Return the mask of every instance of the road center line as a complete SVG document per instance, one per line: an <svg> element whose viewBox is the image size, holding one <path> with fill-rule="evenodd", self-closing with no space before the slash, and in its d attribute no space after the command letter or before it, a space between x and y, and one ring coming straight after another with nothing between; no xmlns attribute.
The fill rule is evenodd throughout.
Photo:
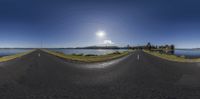
<svg viewBox="0 0 200 99"><path fill-rule="evenodd" d="M139 53L137 56L138 61L140 58Z"/></svg>

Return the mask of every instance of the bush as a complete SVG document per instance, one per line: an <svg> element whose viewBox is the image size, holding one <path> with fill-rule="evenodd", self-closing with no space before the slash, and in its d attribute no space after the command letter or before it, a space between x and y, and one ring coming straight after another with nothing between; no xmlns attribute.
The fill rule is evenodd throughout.
<svg viewBox="0 0 200 99"><path fill-rule="evenodd" d="M111 54L122 54L118 51L116 51Z"/></svg>
<svg viewBox="0 0 200 99"><path fill-rule="evenodd" d="M97 56L99 55L91 54L87 54L84 56Z"/></svg>
<svg viewBox="0 0 200 99"><path fill-rule="evenodd" d="M78 54L74 53L71 55L78 56L83 56L85 54L82 53Z"/></svg>

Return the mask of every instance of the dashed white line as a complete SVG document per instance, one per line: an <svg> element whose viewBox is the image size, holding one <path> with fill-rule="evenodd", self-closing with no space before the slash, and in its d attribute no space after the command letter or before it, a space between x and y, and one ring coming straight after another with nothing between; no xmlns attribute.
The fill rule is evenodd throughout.
<svg viewBox="0 0 200 99"><path fill-rule="evenodd" d="M137 56L138 61L140 58L139 53Z"/></svg>

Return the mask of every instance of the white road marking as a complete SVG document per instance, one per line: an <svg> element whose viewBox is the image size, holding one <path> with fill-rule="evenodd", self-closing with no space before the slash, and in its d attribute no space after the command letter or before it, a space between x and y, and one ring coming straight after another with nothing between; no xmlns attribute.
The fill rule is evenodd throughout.
<svg viewBox="0 0 200 99"><path fill-rule="evenodd" d="M140 58L139 53L137 56L138 61Z"/></svg>
<svg viewBox="0 0 200 99"><path fill-rule="evenodd" d="M40 53L38 53L38 57L40 57Z"/></svg>

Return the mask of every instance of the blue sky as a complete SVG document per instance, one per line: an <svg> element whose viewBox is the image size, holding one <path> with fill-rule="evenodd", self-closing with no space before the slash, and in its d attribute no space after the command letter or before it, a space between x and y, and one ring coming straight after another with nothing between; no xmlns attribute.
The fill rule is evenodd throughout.
<svg viewBox="0 0 200 99"><path fill-rule="evenodd" d="M0 47L41 47L41 41L44 47L76 47L80 46L103 45L109 45L126 46L127 44L134 45L142 45L148 42L159 45L164 44L175 44L176 47L181 48L193 48L200 47L200 1L196 0L126 0L58 0L22 0L0 0ZM97 31L104 31L106 35L103 38L96 35Z"/></svg>

